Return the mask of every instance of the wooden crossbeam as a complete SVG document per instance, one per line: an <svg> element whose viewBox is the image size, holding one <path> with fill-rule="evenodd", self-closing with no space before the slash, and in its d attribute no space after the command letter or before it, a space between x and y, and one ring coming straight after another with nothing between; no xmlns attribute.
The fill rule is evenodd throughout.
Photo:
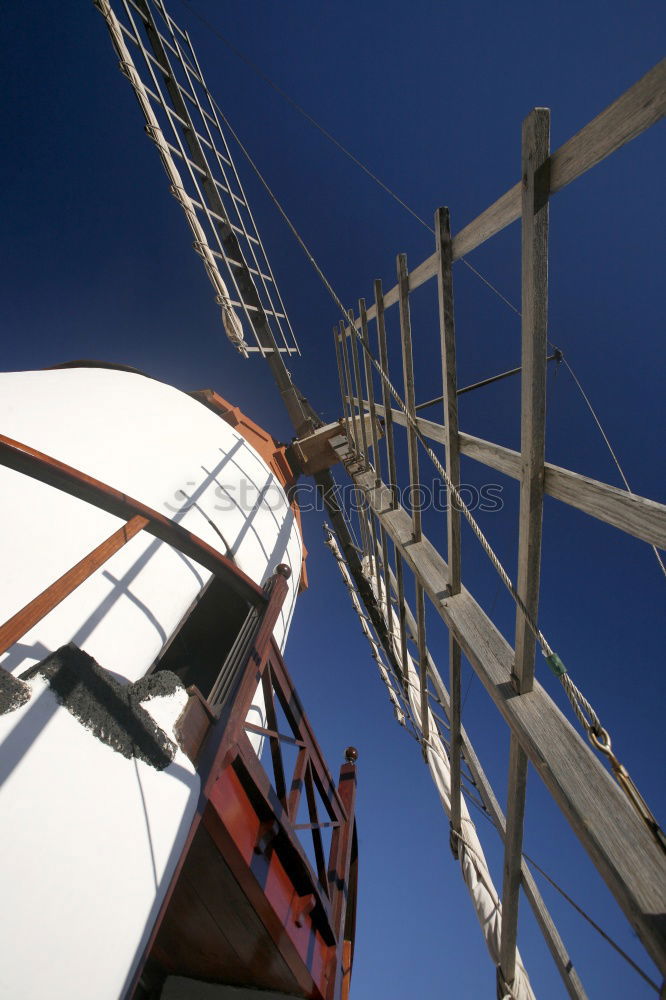
<svg viewBox="0 0 666 1000"><path fill-rule="evenodd" d="M666 549L666 505L612 486L546 462L544 468L544 490L545 494L659 548ZM514 479L520 480L521 457L519 452L460 431L459 440L461 453ZM417 417L417 424L424 437L446 444L445 428L441 424ZM407 423L401 411L393 409L391 421L403 426ZM376 404L378 415L385 418L385 407Z"/></svg>
<svg viewBox="0 0 666 1000"><path fill-rule="evenodd" d="M446 472L454 486L460 486L460 463L457 392L456 349L453 292L452 259L452 243L449 212L447 208L439 208L435 214L435 227L438 263L438 304L444 404L445 450ZM449 632L449 682L451 694L451 728L450 751L451 779L451 827L457 833L461 833L461 679L461 650L453 635ZM452 595L461 591L461 515L450 494L447 509L447 553L449 572L449 588Z"/></svg>
<svg viewBox="0 0 666 1000"><path fill-rule="evenodd" d="M463 652L577 836L656 964L666 975L666 929L657 915L666 912L666 860L659 845L616 783L537 681L532 691L518 698L510 682L515 652L471 595L463 588L459 595L448 596L449 567L425 535L419 543L413 540L411 518L401 507L392 510L392 495L385 485L375 488L372 473L349 471L354 483L366 493L371 506L406 563L422 583L427 596L448 628L452 630Z"/></svg>

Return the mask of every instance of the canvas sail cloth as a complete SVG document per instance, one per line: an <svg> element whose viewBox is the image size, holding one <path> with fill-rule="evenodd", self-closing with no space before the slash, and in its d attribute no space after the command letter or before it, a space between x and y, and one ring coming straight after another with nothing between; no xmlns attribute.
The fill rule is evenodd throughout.
<svg viewBox="0 0 666 1000"><path fill-rule="evenodd" d="M460 798L461 838L458 843L458 853L462 874L469 891L491 957L495 965L499 966L502 922L501 901L495 888L479 838L463 797ZM409 653L407 657L407 679L409 704L414 725L421 737L428 767L447 816L451 816L451 777L449 755L439 735L435 718L429 708L428 740L424 740L421 728L421 704L419 674ZM394 654L401 661L399 619L386 597L382 581L374 572L373 561L367 557L363 560L363 569L379 602L385 618L389 624ZM535 1000L527 973L517 950L515 978L510 991L504 995L511 1000Z"/></svg>
<svg viewBox="0 0 666 1000"><path fill-rule="evenodd" d="M461 836L458 848L458 855L464 880L467 886L489 952L495 967L499 966L502 922L501 900L494 885L484 853L464 799L460 798ZM451 816L451 785L450 762L446 748L439 735L435 719L429 708L429 737L424 741L420 724L421 712L419 673L408 653L406 666L409 705L413 723L421 739L430 773L447 816ZM367 626L350 573L333 535L328 530L326 543L333 553L360 619L363 630L369 640L393 705L397 720L404 725L404 718L387 671L382 662L378 646ZM399 619L386 595L382 578L374 572L374 560L366 555L363 560L363 571L378 601L388 626L396 661L401 660ZM517 949L515 979L510 989L497 993L503 1000L536 1000L528 976Z"/></svg>

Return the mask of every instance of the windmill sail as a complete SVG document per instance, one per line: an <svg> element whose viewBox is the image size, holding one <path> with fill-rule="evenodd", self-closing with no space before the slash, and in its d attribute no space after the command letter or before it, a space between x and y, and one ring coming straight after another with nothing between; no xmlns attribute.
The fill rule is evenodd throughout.
<svg viewBox="0 0 666 1000"><path fill-rule="evenodd" d="M227 336L242 354L300 353L289 319L222 129L219 112L204 79L188 35L171 18L160 0L119 0L116 11L107 0L96 0L96 5L104 17L123 72L132 85L146 120L146 131L156 145L169 179L172 192L181 205L194 236L194 249L201 258L216 294ZM254 343L246 341L248 333Z"/></svg>

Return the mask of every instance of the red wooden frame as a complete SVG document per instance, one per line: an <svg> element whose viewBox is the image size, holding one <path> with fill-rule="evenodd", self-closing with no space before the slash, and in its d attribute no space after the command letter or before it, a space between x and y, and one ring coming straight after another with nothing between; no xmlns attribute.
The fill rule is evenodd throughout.
<svg viewBox="0 0 666 1000"><path fill-rule="evenodd" d="M260 605L265 601L264 591L232 562L197 536L150 507L54 458L0 434L0 464L29 476L123 519L126 523L0 627L0 656L91 575L136 534L143 529L195 561L227 583L251 604Z"/></svg>

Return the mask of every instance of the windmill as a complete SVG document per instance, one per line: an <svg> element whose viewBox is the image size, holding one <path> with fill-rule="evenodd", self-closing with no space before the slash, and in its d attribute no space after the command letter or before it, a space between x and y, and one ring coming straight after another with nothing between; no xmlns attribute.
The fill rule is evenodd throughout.
<svg viewBox="0 0 666 1000"><path fill-rule="evenodd" d="M618 772L633 803L610 780L533 680L538 582L540 512L544 491L661 546L663 513L647 501L544 465L542 404L547 353L545 318L548 197L656 120L663 68L650 74L552 157L547 146L548 117L540 108L525 129L526 194L519 185L453 239L446 210L437 214L435 253L409 274L405 258L399 258L398 284L386 294L376 285L374 306L359 305L358 318L340 307L346 319L335 332L341 391L341 421L325 427L288 376L283 356L297 349L232 163L220 122L189 43L159 3L124 4L125 23L104 3L99 3L125 73L134 88L175 194L184 210L222 312L225 332L240 350L265 356L278 385L297 434L289 454L294 468L313 475L324 493L334 534L327 536L350 589L365 609L369 634L397 709L416 732L451 819L452 847L473 893L481 886L489 891L480 911L502 988L523 997L530 994L515 947L520 879L571 996L584 996L581 985L521 855L521 826L527 758L541 763L543 777L612 888L651 955L663 964L663 943L647 916L659 911L663 864L658 830L622 771ZM521 215L524 221L524 271L523 454L518 454L461 433L457 428L455 358L451 263ZM518 601L516 658L462 585L459 543L464 503L451 503L447 517L446 562L425 536L418 503L409 514L397 503L397 486L406 469L397 470L394 425L405 426L408 438L408 483L415 488L428 482L417 448L426 444L426 457L448 484L459 484L456 462L461 451L508 473L521 481L521 574L513 591ZM460 724L460 659L462 650L492 694L512 734L511 779L506 822ZM436 282L441 333L445 418L441 426L417 417L408 298L419 286ZM474 781L484 807L503 833L507 851L500 922L500 892L488 884L460 792L466 776ZM450 695L427 648L425 598L450 628ZM357 524L362 544L357 546L329 470L341 466L364 497ZM385 346L387 312L398 305L404 391L394 389ZM573 688L574 709L603 752L612 748L577 690ZM209 103L196 105L182 96L186 74L201 87ZM605 835L601 821L611 810L624 834L620 844ZM415 576L416 614L405 604L406 574ZM572 788L566 777L574 759L585 785ZM436 718L437 705L449 715L450 737ZM140 76L129 45L133 43L147 67ZM445 445L445 465L427 441ZM549 646L552 668L564 670ZM379 450L386 444L384 480ZM377 347L369 346L374 321ZM561 749L561 758L552 759L552 747ZM229 167L219 180L217 168Z"/></svg>

